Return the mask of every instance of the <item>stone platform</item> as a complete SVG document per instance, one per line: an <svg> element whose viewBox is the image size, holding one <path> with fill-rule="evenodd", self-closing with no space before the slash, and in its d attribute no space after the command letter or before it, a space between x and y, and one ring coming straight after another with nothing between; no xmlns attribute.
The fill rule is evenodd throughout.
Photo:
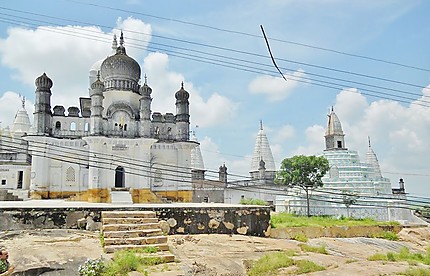
<svg viewBox="0 0 430 276"><path fill-rule="evenodd" d="M233 204L209 203L180 203L158 204L120 204L98 203L58 200L30 200L26 201L0 201L0 231L27 229L78 229L84 227L88 230L101 230L101 211L154 211L160 221L167 227L168 234L237 234L257 236L267 236L270 224L270 208L265 206L256 206Z"/></svg>

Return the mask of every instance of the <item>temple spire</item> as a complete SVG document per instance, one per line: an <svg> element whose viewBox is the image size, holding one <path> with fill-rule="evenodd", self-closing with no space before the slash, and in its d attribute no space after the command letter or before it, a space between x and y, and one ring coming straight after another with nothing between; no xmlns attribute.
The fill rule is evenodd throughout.
<svg viewBox="0 0 430 276"><path fill-rule="evenodd" d="M117 43L117 38L116 34L114 34L113 39L112 45L112 49L115 53L118 46Z"/></svg>
<svg viewBox="0 0 430 276"><path fill-rule="evenodd" d="M121 29L120 42L120 46L123 46L124 42L123 32Z"/></svg>

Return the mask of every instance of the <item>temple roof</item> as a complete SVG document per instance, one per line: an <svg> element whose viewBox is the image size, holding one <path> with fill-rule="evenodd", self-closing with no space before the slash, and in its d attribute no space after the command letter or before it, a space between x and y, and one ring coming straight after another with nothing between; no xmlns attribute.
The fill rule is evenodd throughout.
<svg viewBox="0 0 430 276"><path fill-rule="evenodd" d="M266 172L267 171L276 171L273 155L271 151L270 145L266 135L263 129L263 125L260 121L260 129L257 135L256 142L254 149L254 152L252 158L251 164L251 168L250 172L258 171L260 167L260 162L262 159L265 163Z"/></svg>

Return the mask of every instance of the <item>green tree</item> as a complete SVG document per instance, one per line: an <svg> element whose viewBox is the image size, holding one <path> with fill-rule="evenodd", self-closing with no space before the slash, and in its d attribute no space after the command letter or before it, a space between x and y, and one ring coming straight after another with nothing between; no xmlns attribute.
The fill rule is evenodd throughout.
<svg viewBox="0 0 430 276"><path fill-rule="evenodd" d="M324 157L298 155L293 157L284 159L281 163L280 170L276 174L275 183L292 187L300 187L306 193L307 207L307 215L310 216L309 196L309 192L324 185L321 179L329 169L329 165L328 160Z"/></svg>
<svg viewBox="0 0 430 276"><path fill-rule="evenodd" d="M347 191L345 192L344 192L342 200L345 205L347 209L347 217L350 217L349 212L349 207L357 202L358 198L358 196L356 192Z"/></svg>

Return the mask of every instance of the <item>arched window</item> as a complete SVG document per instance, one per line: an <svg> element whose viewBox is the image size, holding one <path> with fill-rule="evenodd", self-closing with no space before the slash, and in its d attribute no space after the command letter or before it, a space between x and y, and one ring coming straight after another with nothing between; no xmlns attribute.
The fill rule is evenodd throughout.
<svg viewBox="0 0 430 276"><path fill-rule="evenodd" d="M59 121L58 120L55 124L55 129L57 130L61 130L61 122Z"/></svg>
<svg viewBox="0 0 430 276"><path fill-rule="evenodd" d="M69 167L66 171L66 181L69 182L75 182L75 170L71 167Z"/></svg>
<svg viewBox="0 0 430 276"><path fill-rule="evenodd" d="M70 126L70 130L72 131L76 131L76 123L75 122L71 122Z"/></svg>
<svg viewBox="0 0 430 276"><path fill-rule="evenodd" d="M84 126L84 131L89 131L89 124L87 121Z"/></svg>
<svg viewBox="0 0 430 276"><path fill-rule="evenodd" d="M124 127L124 131L127 131L127 124L125 124Z"/></svg>

